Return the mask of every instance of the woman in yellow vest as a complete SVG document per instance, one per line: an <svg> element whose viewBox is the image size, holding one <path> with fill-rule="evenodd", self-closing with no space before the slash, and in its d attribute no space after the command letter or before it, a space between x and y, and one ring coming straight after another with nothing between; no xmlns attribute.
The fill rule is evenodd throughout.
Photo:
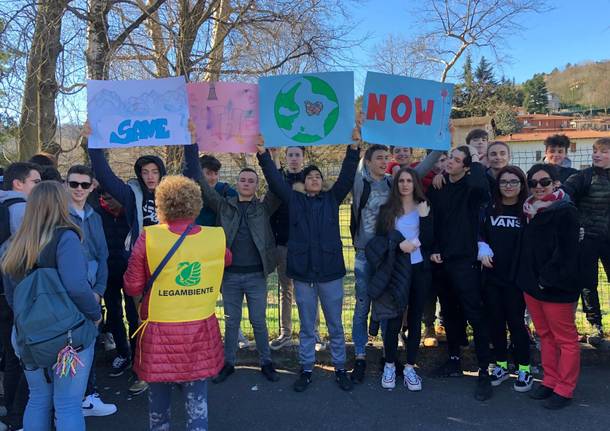
<svg viewBox="0 0 610 431"><path fill-rule="evenodd" d="M165 176L155 191L155 201L160 224L145 228L132 251L124 278L125 290L128 295L143 298L140 308L140 317L143 323L138 331L139 340L134 363L134 370L140 378L150 384L149 422L151 431L169 429L171 383L183 384L187 416L186 430L207 430L207 378L217 375L224 362L223 348L218 322L214 313L225 266L230 260L223 228L198 226L194 222L202 207L200 187L193 181L183 176Z"/></svg>

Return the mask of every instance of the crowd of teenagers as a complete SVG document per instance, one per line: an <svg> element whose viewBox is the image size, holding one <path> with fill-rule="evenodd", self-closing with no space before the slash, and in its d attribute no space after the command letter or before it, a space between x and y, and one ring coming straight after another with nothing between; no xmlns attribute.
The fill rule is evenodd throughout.
<svg viewBox="0 0 610 431"><path fill-rule="evenodd" d="M5 429L84 431L84 417L112 415L117 406L103 402L96 390L96 340L116 352L110 375L117 378L130 370L135 377L129 390L132 394L148 391L150 430L169 430L171 386L180 384L185 401L188 430L208 429L207 384L225 382L235 371L237 349L246 342L240 330L244 296L264 378L274 383L281 379L271 360L271 351L293 344L292 307L296 301L300 326L298 337L300 370L292 388L303 393L312 383L317 350L328 348L319 335L320 305L328 331L328 345L339 389L349 391L366 377L368 336L382 333L384 365L380 386L394 389L398 377L409 391L422 391L423 383L417 369L419 345L438 346L439 327L447 334L447 360L434 374L440 377L462 376L461 349L468 344L467 325L472 329L479 372L473 395L479 401L490 399L493 388L510 379L509 352L514 364L514 391L525 392L551 410L569 405L578 381L581 354L574 314L580 297L590 328L587 340L593 345L603 340L602 315L597 287L599 259L610 274L610 138L600 138L593 144L592 167L580 171L569 167L567 136L555 135L547 138L544 163L536 164L526 172L511 164L511 148L504 142L488 142L487 132L477 129L449 152L431 151L418 164L412 160L412 149L369 144L364 149L357 126L335 182L327 182L318 166L305 165L305 148L266 149L261 136L256 155L269 190L259 199L259 173L251 167L241 169L233 186L218 180L222 164L212 155L199 156L197 144L184 146L184 175L167 175L162 159L152 155L138 158L134 165L135 179L125 182L112 171L102 149L89 149L90 166L73 165L62 178L53 157L41 153L28 162L13 163L4 170L0 206L2 294L0 298L0 332L4 369ZM351 192L351 230L355 252L355 305L352 328L355 358L347 358L342 318L345 270L339 208ZM270 341L267 326L267 277L277 270L280 289L280 334ZM530 320L539 340L544 378L535 388L530 363ZM224 338L214 311L219 293L224 307ZM399 362L399 339L406 349L406 363Z"/></svg>

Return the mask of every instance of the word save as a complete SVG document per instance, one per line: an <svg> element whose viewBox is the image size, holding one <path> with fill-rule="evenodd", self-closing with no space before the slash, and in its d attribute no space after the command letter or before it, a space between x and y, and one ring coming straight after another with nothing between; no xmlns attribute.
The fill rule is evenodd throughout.
<svg viewBox="0 0 610 431"><path fill-rule="evenodd" d="M413 101L406 95L402 94L396 96L392 101L390 107L390 115L393 121L398 124L406 123L411 117L413 110ZM387 94L381 94L369 93L366 116L367 120L385 121L387 112L388 98ZM431 126L434 107L434 100L427 100L425 110L423 106L422 98L414 98L415 112L415 123L419 125Z"/></svg>
<svg viewBox="0 0 610 431"><path fill-rule="evenodd" d="M113 131L110 136L110 142L114 144L128 144L139 141L153 138L160 139L166 139L170 138L170 133L166 128L168 122L167 119L161 118L150 120L139 120L133 121L129 119L125 120L120 123L116 132Z"/></svg>

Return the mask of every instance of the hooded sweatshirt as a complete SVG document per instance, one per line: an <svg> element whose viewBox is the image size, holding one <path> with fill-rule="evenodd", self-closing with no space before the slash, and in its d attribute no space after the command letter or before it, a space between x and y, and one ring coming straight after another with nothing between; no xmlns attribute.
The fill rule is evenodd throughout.
<svg viewBox="0 0 610 431"><path fill-rule="evenodd" d="M17 231L21 224L25 213L26 202L18 202L13 204L9 207L10 225L10 231L12 235ZM11 191L0 191L0 202L6 201L10 199L18 198L26 200L27 198L25 194L21 192L15 191L9 190Z"/></svg>
<svg viewBox="0 0 610 431"><path fill-rule="evenodd" d="M151 163L157 164L161 179L166 173L166 169L162 160L158 156L149 155L138 158L134 164L135 180L131 180L126 183L116 176L109 166L102 149L89 149L88 151L94 173L102 188L115 198L124 208L126 217L130 227L130 233L126 241L126 250L130 250L145 226L153 225L158 223L154 201L154 192L149 191L142 179L141 172L144 165ZM197 169L199 165L197 144L184 146L184 153L185 165L182 175L197 180Z"/></svg>
<svg viewBox="0 0 610 431"><path fill-rule="evenodd" d="M107 264L108 254L108 250L101 217L93 209L90 205L86 204L84 208L84 214L82 217L72 205L69 209L71 220L80 227L83 234L83 244L85 249L87 262L87 274L89 283L95 293L103 296L106 289L108 276L108 268Z"/></svg>

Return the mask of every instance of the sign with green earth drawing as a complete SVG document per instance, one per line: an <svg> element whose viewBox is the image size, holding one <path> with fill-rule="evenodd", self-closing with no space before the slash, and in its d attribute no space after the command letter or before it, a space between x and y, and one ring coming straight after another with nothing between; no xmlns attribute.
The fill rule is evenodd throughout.
<svg viewBox="0 0 610 431"><path fill-rule="evenodd" d="M201 264L198 262L182 262L178 264L177 269L178 273L175 279L176 283L180 286L186 287L190 287L195 286L199 284L201 280Z"/></svg>
<svg viewBox="0 0 610 431"><path fill-rule="evenodd" d="M350 144L354 121L354 92L352 72L331 72L324 73L267 77L259 79L260 117L260 127L267 147L276 147L296 145L303 146L345 144Z"/></svg>

